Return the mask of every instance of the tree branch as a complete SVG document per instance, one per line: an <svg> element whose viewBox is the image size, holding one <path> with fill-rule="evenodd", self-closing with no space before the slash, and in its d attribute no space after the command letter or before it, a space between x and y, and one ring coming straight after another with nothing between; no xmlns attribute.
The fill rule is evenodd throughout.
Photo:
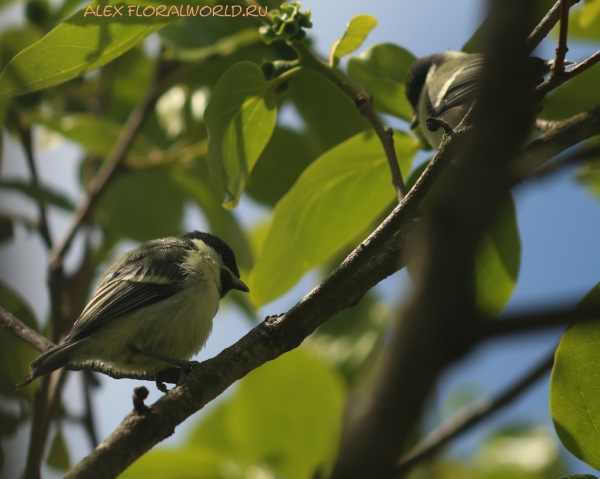
<svg viewBox="0 0 600 479"><path fill-rule="evenodd" d="M2 329L6 329L25 341L41 352L45 352L54 346L52 342L43 336L27 326L12 314L0 306L0 321Z"/></svg>
<svg viewBox="0 0 600 479"><path fill-rule="evenodd" d="M507 388L495 398L482 400L467 406L432 432L424 439L405 454L394 469L394 477L402 477L418 463L433 456L451 440L465 433L497 411L510 404L552 369L554 361L554 350L550 355L522 377Z"/></svg>
<svg viewBox="0 0 600 479"><path fill-rule="evenodd" d="M548 35L561 18L561 5L563 0L557 0L557 1L528 37L526 44L528 53L532 53L546 36ZM581 0L569 0L569 6L572 6Z"/></svg>

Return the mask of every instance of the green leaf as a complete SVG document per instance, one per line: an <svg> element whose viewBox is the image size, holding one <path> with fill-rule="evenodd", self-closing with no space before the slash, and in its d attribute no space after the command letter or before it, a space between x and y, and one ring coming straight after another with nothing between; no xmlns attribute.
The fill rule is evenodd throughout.
<svg viewBox="0 0 600 479"><path fill-rule="evenodd" d="M371 130L357 135L324 154L306 169L292 188L277 205L272 226L265 241L263 252L256 263L250 277L250 300L257 308L279 297L291 288L306 272L324 262L360 233L392 202L395 197L387 161L380 140ZM407 174L418 147L417 141L402 132L395 132L394 139L397 156L403 173Z"/></svg>
<svg viewBox="0 0 600 479"><path fill-rule="evenodd" d="M564 446L575 456L597 470L600 470L600 398L598 394L599 379L597 366L600 362L600 324L597 320L574 323L564 333L557 350L550 385L550 410L556 431ZM580 307L585 308L600 304L600 282L581 300Z"/></svg>
<svg viewBox="0 0 600 479"><path fill-rule="evenodd" d="M120 135L123 125L90 113L82 113L52 118L35 117L33 121L46 127L83 146L87 152L103 157L108 155ZM148 158L157 148L145 135L137 134L132 142L127 154L128 157Z"/></svg>
<svg viewBox="0 0 600 479"><path fill-rule="evenodd" d="M70 459L68 450L60 428L59 428L56 433L52 442L49 454L46 462L50 466L56 469L65 471L70 469Z"/></svg>
<svg viewBox="0 0 600 479"><path fill-rule="evenodd" d="M586 162L581 168L579 168L576 174L576 179L587 187L598 200L600 200L600 162L597 158ZM596 140L585 142L591 147L600 145L600 141Z"/></svg>
<svg viewBox="0 0 600 479"><path fill-rule="evenodd" d="M369 15L363 14L356 16L350 20L342 37L334 42L331 47L330 62L335 66L339 63L339 59L357 50L362 44L372 29L376 27L378 23L377 19Z"/></svg>
<svg viewBox="0 0 600 479"><path fill-rule="evenodd" d="M307 140L305 136L284 128L276 127L270 141L261 155L247 181L246 191L255 199L263 203L274 206L292 186L302 172L316 157L310 151L307 145Z"/></svg>
<svg viewBox="0 0 600 479"><path fill-rule="evenodd" d="M58 192L47 186L40 185L37 189L32 184L17 180L4 180L0 182L0 189L11 190L17 191L27 196L36 201L43 201L41 202L69 211L74 211L74 206L70 199Z"/></svg>
<svg viewBox="0 0 600 479"><path fill-rule="evenodd" d="M600 0L587 0L581 7L579 14L579 24L583 30L589 28L600 15Z"/></svg>
<svg viewBox="0 0 600 479"><path fill-rule="evenodd" d="M271 84L265 80L261 69L253 62L240 62L231 67L221 78L216 86L204 116L209 135L208 158L211 177L227 194L225 206L229 208L235 207L245 186L246 179L270 138L276 122L277 110Z"/></svg>
<svg viewBox="0 0 600 479"><path fill-rule="evenodd" d="M142 456L120 475L118 479L182 479L186 478L203 479L217 479L225 477L221 473L221 459L212 452L196 446L194 447L185 447L174 450L154 450Z"/></svg>
<svg viewBox="0 0 600 479"><path fill-rule="evenodd" d="M26 377L29 373L29 364L39 353L26 342L4 328L0 328L0 362L3 366L0 370L0 394L7 396L27 396L33 393L34 385L29 385L15 393L15 384ZM23 299L4 283L0 282L0 305L29 327L37 331L37 322L31 308Z"/></svg>
<svg viewBox="0 0 600 479"><path fill-rule="evenodd" d="M256 465L267 464L277 472L277 476L292 479L305 479L313 476L316 470L320 468L325 478L337 451L345 393L343 381L327 363L300 349L296 349L253 371L240 382L239 388L232 400L228 420L228 428L236 450L253 460Z"/></svg>
<svg viewBox="0 0 600 479"><path fill-rule="evenodd" d="M600 102L600 90L598 86L600 83L600 69L597 65L577 76L551 94L548 98L544 100L543 109L539 115L545 119L552 120L559 120L567 118L590 108L591 106ZM600 22L597 29L600 30Z"/></svg>
<svg viewBox="0 0 600 479"><path fill-rule="evenodd" d="M579 8L570 10L569 21L569 37L577 40L597 42L600 38L600 16L598 12L600 2L597 0L585 3Z"/></svg>
<svg viewBox="0 0 600 479"><path fill-rule="evenodd" d="M479 310L491 317L498 316L511 297L516 285L520 264L521 246L517 223L515 206L512 197L508 195L495 221L485 234L476 259L476 299Z"/></svg>
<svg viewBox="0 0 600 479"><path fill-rule="evenodd" d="M184 196L177 184L171 177L169 171L164 168L152 168L121 175L112 183L100 202L96 211L96 221L103 227L117 232L122 235L141 242L156 238L180 234L183 211Z"/></svg>
<svg viewBox="0 0 600 479"><path fill-rule="evenodd" d="M121 2L102 3L95 1L74 14L47 34L40 40L15 56L0 75L0 98L25 94L62 83L92 71L124 53L150 34L157 31L178 17L146 16L128 15L128 6ZM90 11L102 14L105 7L110 7L110 12L115 13L115 6L122 7L123 16L98 16Z"/></svg>
<svg viewBox="0 0 600 479"><path fill-rule="evenodd" d="M351 100L337 87L317 73L310 71L300 71L290 83L289 96L306 124L306 144L315 158L335 146L362 131L371 129L371 125L365 117L361 115Z"/></svg>
<svg viewBox="0 0 600 479"><path fill-rule="evenodd" d="M185 62L197 62L205 60L210 57L215 56L226 56L240 49L256 43L260 41L260 36L257 28L246 28L231 35L217 40L212 44L196 48L184 48L177 45L173 45L170 54L173 59Z"/></svg>
<svg viewBox="0 0 600 479"><path fill-rule="evenodd" d="M351 57L348 62L348 74L356 82L372 97L374 106L377 111L394 115L409 122L413 113L405 94L405 83L412 64L416 59L410 52L396 45L389 43L382 43L371 47L360 55Z"/></svg>

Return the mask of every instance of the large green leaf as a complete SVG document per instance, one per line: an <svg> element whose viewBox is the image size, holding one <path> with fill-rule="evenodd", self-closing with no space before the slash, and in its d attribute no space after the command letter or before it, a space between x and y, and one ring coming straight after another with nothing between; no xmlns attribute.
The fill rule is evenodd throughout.
<svg viewBox="0 0 600 479"><path fill-rule="evenodd" d="M587 162L580 168L578 170L576 174L576 179L588 187L597 200L600 200L600 162L598 157ZM589 147L596 147L600 146L600 141L596 140L586 142Z"/></svg>
<svg viewBox="0 0 600 479"><path fill-rule="evenodd" d="M277 127L274 131L271 139L256 164L248 180L246 190L253 198L266 204L274 206L292 186L304 169L316 158L308 147L306 137L294 131Z"/></svg>
<svg viewBox="0 0 600 479"><path fill-rule="evenodd" d="M160 449L152 451L142 456L120 475L118 479L193 479L220 479L225 477L221 472L221 459L211 451L196 446L194 447L185 447L173 450Z"/></svg>
<svg viewBox="0 0 600 479"><path fill-rule="evenodd" d="M240 382L239 388L232 400L227 421L233 444L239 454L250 458L256 465L267 464L277 472L277 476L292 479L304 479L312 477L319 468L325 478L337 451L345 393L343 381L327 363L298 348L253 371Z"/></svg>
<svg viewBox="0 0 600 479"><path fill-rule="evenodd" d="M292 188L276 206L274 219L262 252L250 276L251 301L257 307L275 299L290 289L306 272L324 262L360 233L391 203L395 196L388 165L382 146L378 138L371 130L357 135L324 154L307 168ZM393 138L401 169L406 176L418 147L417 141L403 133L397 131Z"/></svg>
<svg viewBox="0 0 600 479"><path fill-rule="evenodd" d="M108 3L95 1L78 11L51 31L40 40L15 56L0 75L0 98L25 94L59 84L94 70L124 53L145 37L158 30L179 17L148 16L128 14L128 4L114 0ZM90 10L102 13L105 6L115 13L115 7L122 7L122 16L98 16L91 14Z"/></svg>
<svg viewBox="0 0 600 479"><path fill-rule="evenodd" d="M389 43L381 43L373 46L358 56L351 57L348 62L348 74L356 82L372 97L374 106L377 111L391 114L408 121L412 118L412 109L405 95L405 84L411 65L416 59L410 52L396 45Z"/></svg>
<svg viewBox="0 0 600 479"><path fill-rule="evenodd" d="M101 226L138 241L146 241L160 237L176 235L180 233L183 210L183 205L185 197L178 184L172 179L168 170L163 168L152 168L121 175L112 183L106 193L102 198L96 211L96 219Z"/></svg>
<svg viewBox="0 0 600 479"><path fill-rule="evenodd" d="M337 87L317 73L310 71L300 71L290 83L289 96L306 124L306 144L316 158L318 156L359 132L371 129L371 125L366 118L362 116L351 100Z"/></svg>
<svg viewBox="0 0 600 479"><path fill-rule="evenodd" d="M598 374L598 364L600 364L600 322L596 320L576 323L570 326L563 335L555 356L555 361L550 384L550 410L556 431L564 446L574 455L595 469L600 470L600 397L598 393L600 386L600 378ZM579 307L589 307L600 304L600 282L585 296Z"/></svg>
<svg viewBox="0 0 600 479"><path fill-rule="evenodd" d="M574 39L588 41L596 41L600 40L600 0L589 0L581 5L581 7L570 12L569 21L569 38L573 37Z"/></svg>
<svg viewBox="0 0 600 479"><path fill-rule="evenodd" d="M330 63L337 66L340 58L353 52L360 47L372 29L376 27L378 23L377 19L369 15L362 14L356 16L350 20L342 37L334 42L331 48Z"/></svg>
<svg viewBox="0 0 600 479"><path fill-rule="evenodd" d="M252 62L240 62L229 69L221 78L216 86L204 116L209 135L208 158L211 177L227 194L225 206L232 208L237 205L248 175L271 137L276 121L277 111L272 84L266 81L260 68Z"/></svg>
<svg viewBox="0 0 600 479"><path fill-rule="evenodd" d="M520 264L521 248L516 216L515 206L512 197L508 196L496 219L484 235L476 260L476 299L479 310L492 317L497 317L511 297L516 285Z"/></svg>
<svg viewBox="0 0 600 479"><path fill-rule="evenodd" d="M23 396L33 393L34 385L28 386L16 392L15 384L25 378L29 372L28 364L38 355L36 350L23 340L3 328L0 328L0 364L4 365L0 369L0 394L11 396L19 395ZM30 328L37 330L37 323L29 305L9 287L0 281L0 305L5 309L13 314Z"/></svg>

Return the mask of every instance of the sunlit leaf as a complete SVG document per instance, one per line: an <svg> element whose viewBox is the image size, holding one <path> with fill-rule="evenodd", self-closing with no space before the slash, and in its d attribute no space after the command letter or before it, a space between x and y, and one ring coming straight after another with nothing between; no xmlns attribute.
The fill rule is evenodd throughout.
<svg viewBox="0 0 600 479"><path fill-rule="evenodd" d="M376 44L358 56L351 57L348 62L348 74L356 82L372 97L374 106L377 111L391 114L408 121L412 118L412 109L405 95L405 83L412 64L416 59L410 52L396 45L390 43Z"/></svg>
<svg viewBox="0 0 600 479"><path fill-rule="evenodd" d="M596 320L575 323L570 326L563 335L555 356L555 361L550 384L550 410L556 431L564 446L575 456L596 469L600 469L600 397L598 393L600 386L600 379L598 375L598 365L600 361L600 322ZM600 304L600 282L585 296L579 307L591 307Z"/></svg>
<svg viewBox="0 0 600 479"><path fill-rule="evenodd" d="M69 452L60 428L59 428L56 433L52 442L47 460L47 464L56 469L67 471L70 467L70 459Z"/></svg>
<svg viewBox="0 0 600 479"><path fill-rule="evenodd" d="M15 393L15 384L25 378L29 373L29 364L39 353L26 342L4 328L0 328L0 363L4 365L0 369L0 394L11 396L19 395L26 396L33 392L34 385L28 386ZM37 330L37 323L29 305L23 299L4 283L0 282L0 305L32 329Z"/></svg>
<svg viewBox="0 0 600 479"><path fill-rule="evenodd" d="M195 48L186 48L174 46L170 54L173 59L185 62L197 62L202 61L210 57L219 55L223 56L228 55L241 48L251 45L260 41L260 36L257 28L246 28L246 29L236 32L229 36L220 39L209 45Z"/></svg>
<svg viewBox="0 0 600 479"><path fill-rule="evenodd" d="M600 15L600 0L586 0L584 4L581 6L581 10L579 12L579 24L581 28L586 29L590 27L593 23Z"/></svg>
<svg viewBox="0 0 600 479"><path fill-rule="evenodd" d="M117 232L122 235L138 241L146 241L156 238L180 234L183 211L184 195L175 181L171 178L168 170L163 168L154 168L121 175L113 182L99 203L95 216L98 223L104 227Z"/></svg>
<svg viewBox="0 0 600 479"><path fill-rule="evenodd" d="M277 110L274 99L274 92L264 77L260 68L252 62L240 62L229 69L221 78L216 86L204 116L209 135L208 159L211 177L228 195L225 205L230 208L235 207L244 188L247 177L270 138L275 125Z"/></svg>
<svg viewBox="0 0 600 479"><path fill-rule="evenodd" d="M361 232L395 197L387 161L380 141L373 132L369 131L355 136L324 154L307 168L289 192L280 200L275 209L275 216L261 255L255 265L250 278L251 300L256 308L275 299L291 288L306 272L325 261ZM404 133L396 132L394 136L395 147L402 171L407 174L418 146L414 139Z"/></svg>
<svg viewBox="0 0 600 479"><path fill-rule="evenodd" d="M353 52L360 47L372 29L376 27L378 23L377 19L369 15L362 14L356 16L350 20L342 37L332 44L330 56L330 63L336 66L340 58Z"/></svg>
<svg viewBox="0 0 600 479"><path fill-rule="evenodd" d="M20 180L0 180L0 189L17 191L37 201L41 200L42 202L71 212L74 208L73 202L60 192L56 191L50 187L41 185L36 189L32 184L24 182Z"/></svg>
<svg viewBox="0 0 600 479"><path fill-rule="evenodd" d="M141 478L148 479L224 479L220 467L221 460L217 455L198 446L168 450L154 450L142 456L120 475L118 479L137 479Z"/></svg>
<svg viewBox="0 0 600 479"><path fill-rule="evenodd" d="M51 31L40 40L15 56L0 75L0 97L15 96L35 91L59 84L94 70L121 55L147 36L173 21L174 17L156 16L130 15L128 13L128 5L116 1L101 5L97 0L78 11ZM116 11L115 7L121 8L122 16L98 16L90 11L102 14L107 7L113 15ZM134 7L141 7L143 12L144 5Z"/></svg>
<svg viewBox="0 0 600 479"><path fill-rule="evenodd" d="M502 310L509 300L516 286L520 265L521 248L516 216L515 206L512 197L508 196L496 219L484 235L476 260L476 299L478 308L491 317L496 317Z"/></svg>
<svg viewBox="0 0 600 479"><path fill-rule="evenodd" d="M312 476L318 468L325 473L332 464L338 444L345 392L343 381L327 363L312 356L305 351L297 349L253 371L240 382L239 389L232 399L228 421L229 431L237 450L254 459L257 465L266 463L276 471L278 476L293 479L304 479Z"/></svg>

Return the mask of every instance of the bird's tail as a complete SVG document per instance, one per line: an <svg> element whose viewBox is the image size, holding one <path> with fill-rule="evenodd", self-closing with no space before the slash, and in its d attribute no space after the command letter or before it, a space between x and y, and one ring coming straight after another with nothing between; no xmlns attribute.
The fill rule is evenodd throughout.
<svg viewBox="0 0 600 479"><path fill-rule="evenodd" d="M16 390L18 390L32 382L35 379L39 377L50 373L62 367L67 365L71 358L73 348L77 346L78 342L72 343L66 342L47 351L30 363L30 375L16 385Z"/></svg>

